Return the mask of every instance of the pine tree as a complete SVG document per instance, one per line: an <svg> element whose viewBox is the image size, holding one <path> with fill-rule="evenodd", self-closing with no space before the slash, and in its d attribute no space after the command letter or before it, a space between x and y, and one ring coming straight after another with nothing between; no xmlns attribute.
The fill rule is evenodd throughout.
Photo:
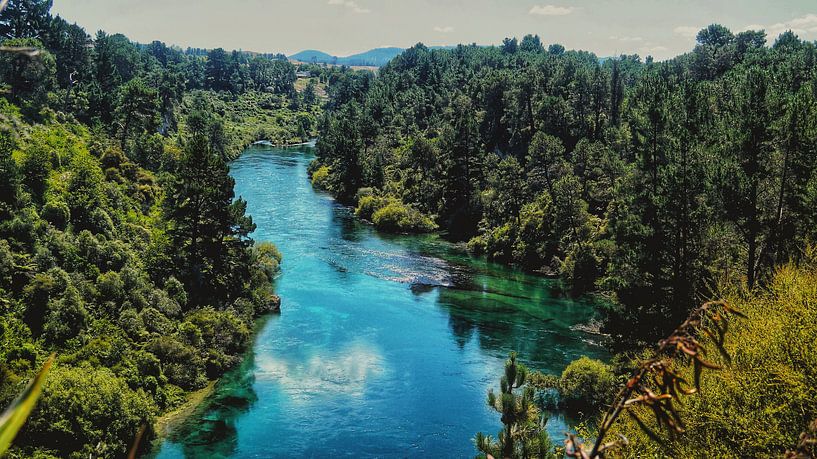
<svg viewBox="0 0 817 459"><path fill-rule="evenodd" d="M504 427L496 440L481 433L476 434L475 443L478 449L486 456L506 458L541 458L552 457L551 449L552 445L544 426L545 422L541 417L534 401L534 388L526 385L529 370L522 364L517 362L517 354L512 352L505 364L504 374L500 381L500 393L496 394L493 389L489 390L487 402L490 407L501 415L501 421Z"/></svg>
<svg viewBox="0 0 817 459"><path fill-rule="evenodd" d="M189 141L170 193L165 202L165 211L172 225L169 231L177 265L183 268L181 276L190 295L191 304L223 306L240 292L241 287L248 277L246 260L249 255L247 249L252 242L248 235L256 229L250 217L245 215L246 202L240 199L234 201L234 181L228 174L228 167L221 157L213 152L204 136L196 135Z"/></svg>

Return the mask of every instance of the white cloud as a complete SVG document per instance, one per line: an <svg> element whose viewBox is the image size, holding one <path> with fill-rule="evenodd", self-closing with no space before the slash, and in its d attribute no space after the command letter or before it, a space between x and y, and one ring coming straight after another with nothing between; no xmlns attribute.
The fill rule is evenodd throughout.
<svg viewBox="0 0 817 459"><path fill-rule="evenodd" d="M611 40L623 42L639 42L643 41L643 38L638 36L625 36L621 37L613 35L608 38Z"/></svg>
<svg viewBox="0 0 817 459"><path fill-rule="evenodd" d="M353 0L328 0L328 4L334 6L341 6L346 8L354 12L360 14L364 14L369 13L372 11L369 9L361 6Z"/></svg>
<svg viewBox="0 0 817 459"><path fill-rule="evenodd" d="M817 37L817 14L806 14L806 15L794 18L788 21L766 25L754 24L748 25L742 30L765 30L768 37L772 40L776 39L781 34L790 30L802 38Z"/></svg>
<svg viewBox="0 0 817 459"><path fill-rule="evenodd" d="M530 15L553 16L562 16L571 14L576 9L573 7L567 7L552 5L537 5L532 7L529 12Z"/></svg>
<svg viewBox="0 0 817 459"><path fill-rule="evenodd" d="M674 28L673 32L677 35L687 38L694 39L702 28L703 27L689 26L679 26Z"/></svg>
<svg viewBox="0 0 817 459"><path fill-rule="evenodd" d="M450 33L454 31L454 27L452 26L435 26L433 30L436 32L445 34Z"/></svg>

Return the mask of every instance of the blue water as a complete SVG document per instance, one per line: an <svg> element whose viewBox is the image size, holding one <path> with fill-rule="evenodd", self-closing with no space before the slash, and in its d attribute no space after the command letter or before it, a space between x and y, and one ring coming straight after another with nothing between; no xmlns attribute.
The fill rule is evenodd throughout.
<svg viewBox="0 0 817 459"><path fill-rule="evenodd" d="M275 286L283 301L281 314L262 322L254 345L242 366L226 376L198 413L161 445L158 458L205 457L473 457L476 453L471 440L478 430L495 435L500 428L499 416L486 406L486 390L497 386L506 357L514 349L529 367L556 374L579 355L606 356L591 336L570 328L593 319L592 305L555 296L551 281L466 256L460 249L433 236L384 236L354 219L351 211L311 188L306 169L314 154L309 147L283 149L256 145L230 166L236 181L236 193L248 201L248 211L258 226L254 239L275 242L284 254L283 271ZM560 440L567 427L564 417L556 414L547 425L554 439Z"/></svg>

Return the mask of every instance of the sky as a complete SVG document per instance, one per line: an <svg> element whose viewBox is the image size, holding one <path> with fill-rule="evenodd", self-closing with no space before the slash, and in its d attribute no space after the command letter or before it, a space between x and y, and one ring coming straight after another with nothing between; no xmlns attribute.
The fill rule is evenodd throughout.
<svg viewBox="0 0 817 459"><path fill-rule="evenodd" d="M696 32L710 23L721 23L735 32L748 29L765 29L771 41L784 30L793 29L802 39L817 40L817 0L330 0L54 0L53 12L81 25L93 34L97 30L123 34L140 43L158 40L183 47L241 49L250 51L292 54L305 49L317 49L333 55L344 56L382 46L408 47L420 42L429 46L477 43L483 45L500 43L504 37L538 34L545 44L560 43L567 48L591 51L602 57L636 53L644 57L650 54L660 61L693 49Z"/></svg>

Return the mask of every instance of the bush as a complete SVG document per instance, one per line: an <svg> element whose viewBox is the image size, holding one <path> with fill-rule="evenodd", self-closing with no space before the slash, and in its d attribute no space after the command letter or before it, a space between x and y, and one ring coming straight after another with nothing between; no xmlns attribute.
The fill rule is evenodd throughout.
<svg viewBox="0 0 817 459"><path fill-rule="evenodd" d="M269 242L261 242L255 244L253 251L254 266L259 269L265 274L269 281L272 281L279 272L283 256L282 255L275 245Z"/></svg>
<svg viewBox="0 0 817 459"><path fill-rule="evenodd" d="M171 383L185 389L199 389L205 386L207 382L204 371L204 363L198 355L195 348L183 343L172 337L162 336L148 344L147 350L155 355L162 361L164 374Z"/></svg>
<svg viewBox="0 0 817 459"><path fill-rule="evenodd" d="M48 312L43 332L45 337L50 343L57 344L63 344L69 339L76 336L86 325L88 318L88 314L83 302L77 289L73 287L69 287L65 292L64 296L59 300L53 300L48 303Z"/></svg>
<svg viewBox="0 0 817 459"><path fill-rule="evenodd" d="M676 457L781 457L785 451L797 445L799 436L817 416L817 283L817 260L812 260L811 265L799 267L792 265L780 267L764 291L749 295L739 291L726 295L727 302L747 317L730 321L729 329L724 346L732 361L728 361L718 352L715 343L701 337L702 345L708 349L707 360L723 368L718 371L705 371L702 376L700 393L684 399L684 405L674 404L684 423L685 433L670 442L668 446ZM610 437L622 433L630 440L631 446L624 451L627 457L666 456L665 450L655 443L627 416L615 425ZM636 414L653 429L652 412L641 409ZM691 382L695 379L691 366L686 366L679 375Z"/></svg>
<svg viewBox="0 0 817 459"><path fill-rule="evenodd" d="M191 314L188 318L189 323L193 325L199 330L202 347L209 350L206 361L209 376L216 376L238 363L240 359L240 355L246 348L250 339L250 329L232 313L224 311L217 311L210 309L202 309Z"/></svg>
<svg viewBox="0 0 817 459"><path fill-rule="evenodd" d="M386 199L374 196L362 196L358 201L358 205L354 213L360 218L366 220L371 221L375 212L385 206L388 202Z"/></svg>
<svg viewBox="0 0 817 459"><path fill-rule="evenodd" d="M187 305L188 297L185 289L183 284L175 277L171 276L167 280L164 285L164 289L170 297L174 300L183 308Z"/></svg>
<svg viewBox="0 0 817 459"><path fill-rule="evenodd" d="M148 396L141 391L133 391L109 369L85 367L79 368L64 368L56 367L49 375L40 400L20 440L21 445L34 444L59 451L61 457L124 457L141 425L152 425L157 409Z"/></svg>
<svg viewBox="0 0 817 459"><path fill-rule="evenodd" d="M313 186L314 187L319 190L327 190L327 191L331 189L330 174L331 172L329 166L322 166L315 171L312 175L311 181Z"/></svg>
<svg viewBox="0 0 817 459"><path fill-rule="evenodd" d="M101 301L107 301L120 302L124 297L124 284L119 273L112 271L102 274L97 277L96 285Z"/></svg>
<svg viewBox="0 0 817 459"><path fill-rule="evenodd" d="M610 402L617 389L617 383L616 378L610 366L600 361L583 356L569 364L562 374L558 386L560 395L564 404L573 408L599 408Z"/></svg>
<svg viewBox="0 0 817 459"><path fill-rule="evenodd" d="M385 231L418 233L431 232L437 229L437 225L428 217L416 210L397 201L392 201L384 207L377 210L372 216L372 221L377 228Z"/></svg>

